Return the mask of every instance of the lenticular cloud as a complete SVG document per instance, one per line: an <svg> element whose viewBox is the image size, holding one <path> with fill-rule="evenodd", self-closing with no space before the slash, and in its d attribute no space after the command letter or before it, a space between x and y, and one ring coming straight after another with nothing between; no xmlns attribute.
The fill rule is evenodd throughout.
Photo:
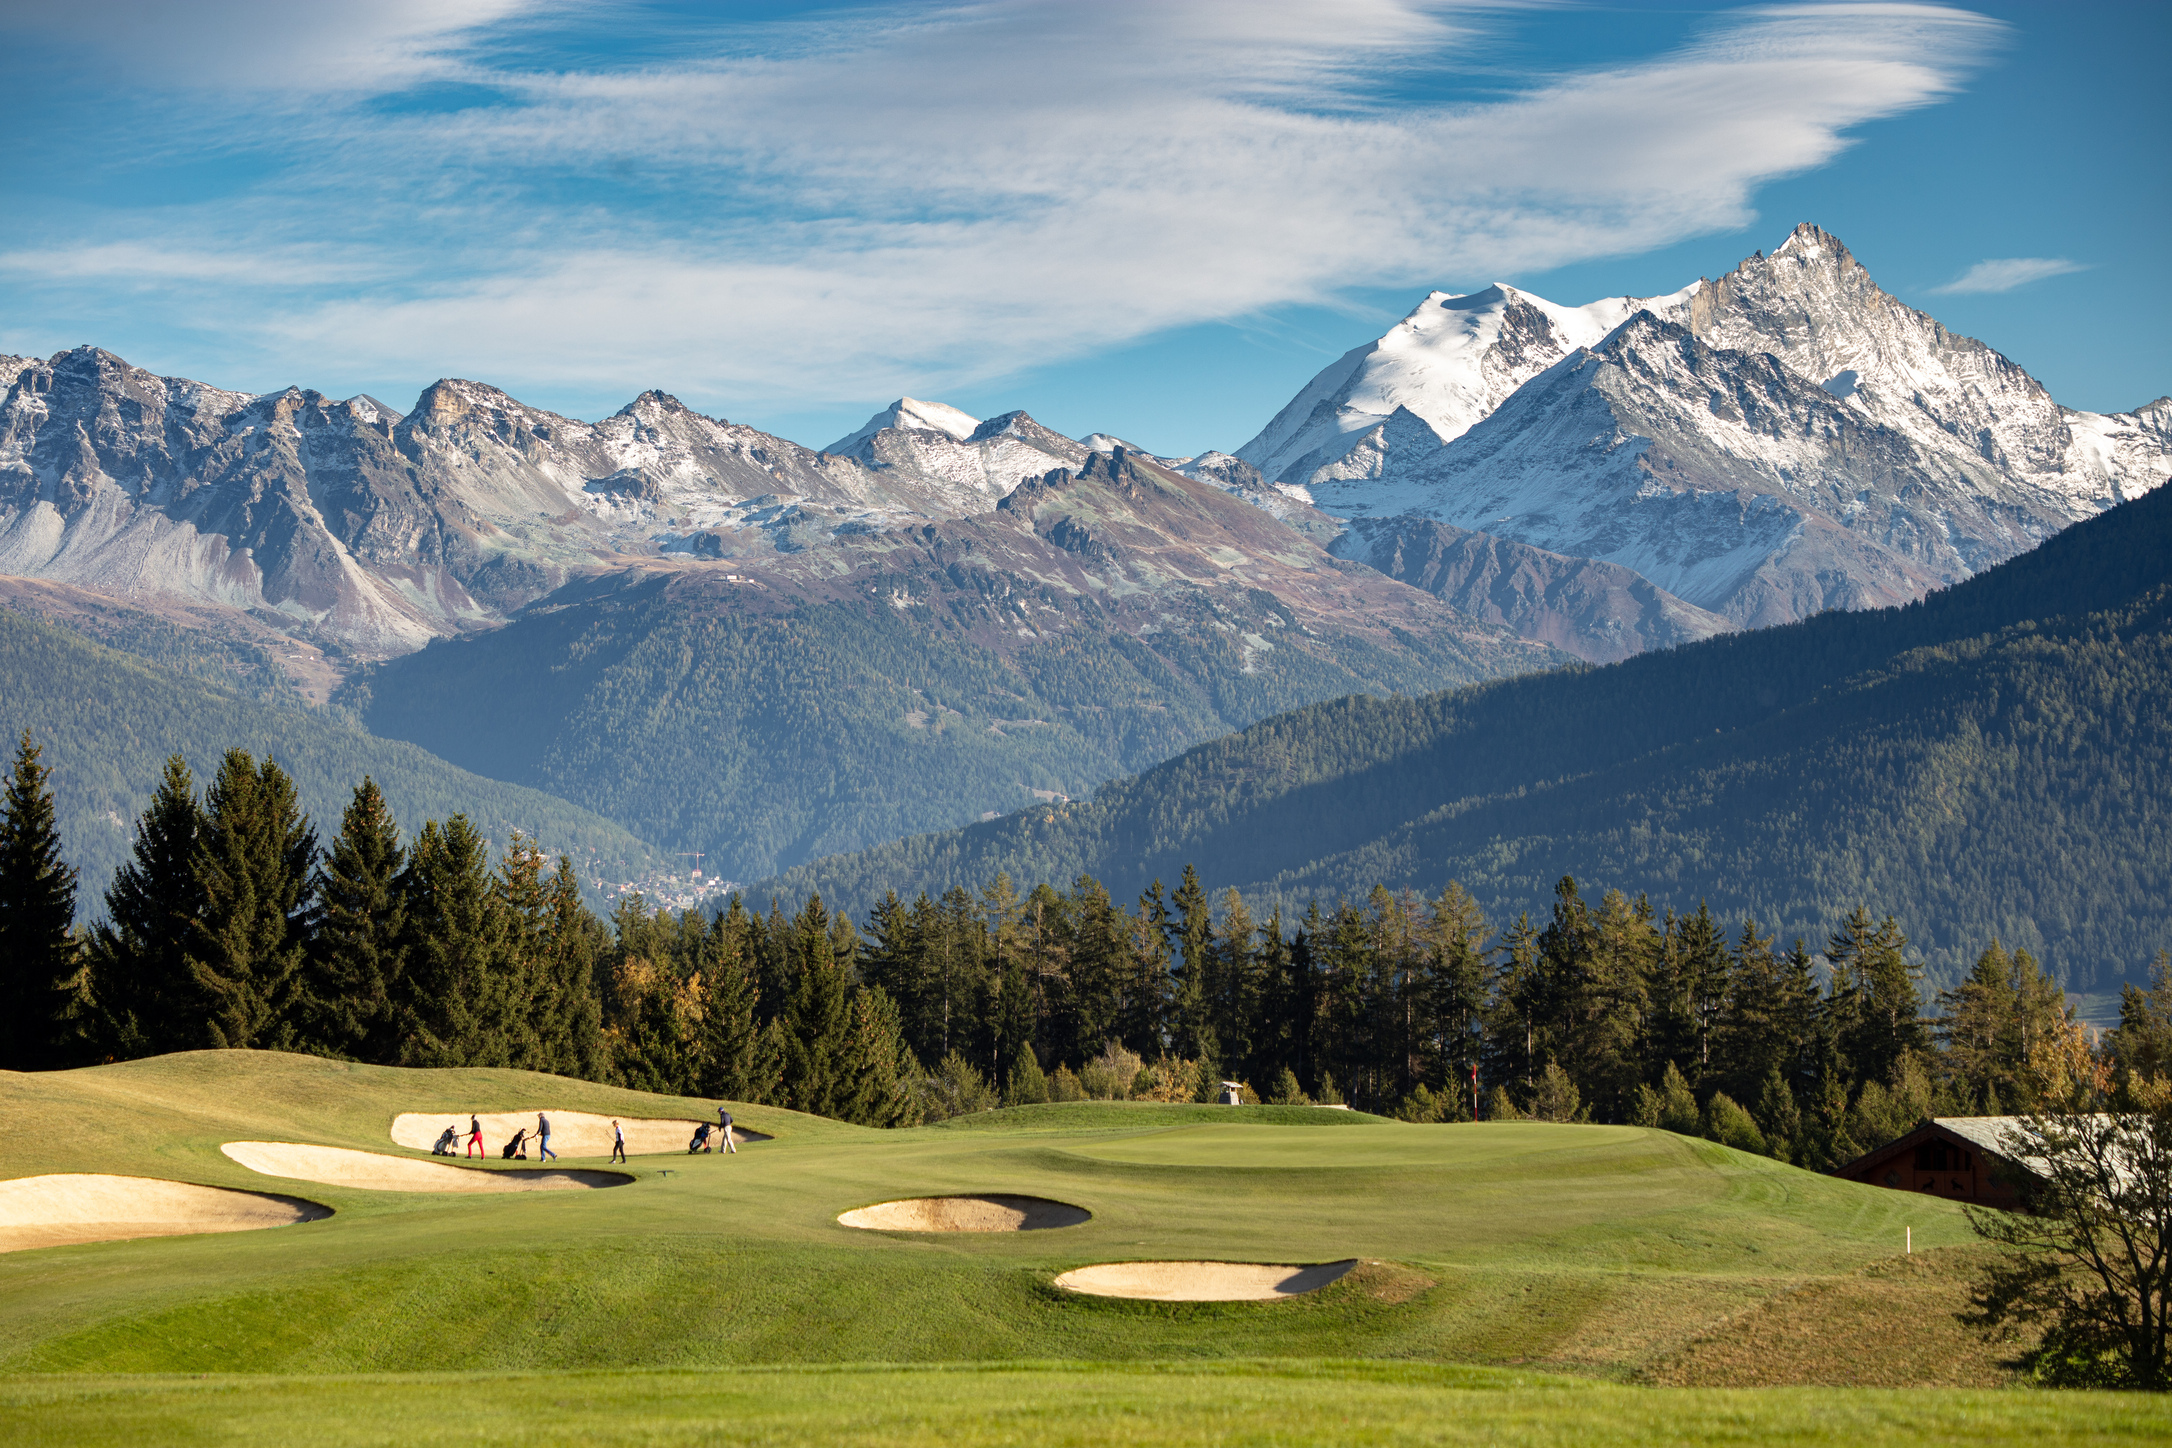
<svg viewBox="0 0 2172 1448"><path fill-rule="evenodd" d="M1095 5L999 0L947 9L852 12L849 18L653 39L659 59L605 69L538 57L535 45L490 47L488 24L416 66L436 84L453 71L476 100L450 108L337 102L311 118L280 96L296 164L243 202L167 226L160 244L194 257L290 243L302 214L331 220L324 271L366 253L373 280L264 289L193 282L176 302L247 326L314 368L434 376L448 366L518 386L580 381L624 390L664 375L696 393L803 400L952 385L1183 325L1330 297L1340 288L1530 270L1651 247L1746 221L1757 183L1825 162L1856 124L1935 101L1955 89L1998 26L1970 13L1924 5L1827 5L1740 11L1697 45L1612 67L1467 88L1455 69L1498 14L1404 0Z"/></svg>

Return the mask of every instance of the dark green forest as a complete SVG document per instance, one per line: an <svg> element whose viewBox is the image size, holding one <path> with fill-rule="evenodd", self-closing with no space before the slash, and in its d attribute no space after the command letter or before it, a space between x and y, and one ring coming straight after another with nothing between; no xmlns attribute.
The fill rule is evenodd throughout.
<svg viewBox="0 0 2172 1448"><path fill-rule="evenodd" d="M336 816L356 779L371 776L400 817L416 819L463 813L501 845L516 829L579 861L584 878L638 878L669 863L649 845L604 818L542 792L469 773L410 744L377 738L348 722L301 707L289 691L237 690L214 682L230 661L178 631L151 639L168 668L103 646L57 625L0 607L0 729L10 741L27 728L39 742L56 782L56 807L70 862L99 888L128 854L133 819L146 804L166 756L179 754L198 772L210 771L230 746L277 759L294 780L304 809L319 817Z"/></svg>
<svg viewBox="0 0 2172 1448"><path fill-rule="evenodd" d="M1128 894L1194 860L1261 910L1361 896L1375 883L1429 890L1456 879L1495 920L1542 908L1561 877L1603 879L1674 908L1765 920L1780 936L1824 940L1859 903L1911 922L1912 948L1937 982L1955 982L1992 937L2029 951L2074 990L2132 979L2172 931L2172 590L2172 489L2161 489L2067 530L2035 550L1908 607L1816 617L1593 668L1532 675L1414 699L1351 698L1301 709L1208 744L1082 800L811 863L754 887L790 898L812 892L862 913L889 892L935 894L995 877L1063 880L1089 874Z"/></svg>
<svg viewBox="0 0 2172 1448"><path fill-rule="evenodd" d="M1037 617L1061 617L1029 641L1016 637L1020 597L1006 577L959 567L939 578L873 577L860 598L769 607L715 580L640 579L567 604L531 610L499 630L437 644L370 670L344 695L377 734L413 741L460 765L562 795L672 850L703 850L726 879L745 879L822 856L1016 809L1051 794L1073 796L1268 715L1322 698L1358 693L1417 692L1486 677L1500 666L1453 639L1400 635L1393 650L1351 632L1309 639L1271 594L1254 589L1242 612L1196 588L1155 598L1158 626L1143 636L1113 609L1048 588L1028 601ZM1268 651L1245 648L1246 630L1278 640Z"/></svg>
<svg viewBox="0 0 2172 1448"><path fill-rule="evenodd" d="M518 837L499 855L457 814L407 835L366 778L323 843L279 765L230 749L201 791L184 761L170 758L96 924L86 929L52 808L52 780L26 736L0 795L0 1069L48 1069L202 1047L280 1049L411 1066L517 1066L676 1094L770 1103L881 1127L945 1118L995 1106L1082 1098L1211 1101L1226 1087L1267 1104L1348 1104L1417 1121L1534 1118L1657 1125L1815 1167L1838 1165L1932 1114L2000 1114L2078 1097L2157 1092L2172 1060L2172 958L2159 954L2149 990L2127 988L2121 1025L2098 1050L2031 954L1989 941L1955 988L1926 994L1901 923L1855 908L1818 950L1710 913L1656 912L1647 900L1558 881L1545 914L1492 922L1457 885L1428 898L1375 886L1363 900L1256 919L1234 889L1213 901L1195 870L1123 904L1092 878L1019 892L1007 877L907 902L888 894L859 926L815 897L757 912L735 894L717 913L654 911L630 896L606 924L585 907L571 866Z"/></svg>

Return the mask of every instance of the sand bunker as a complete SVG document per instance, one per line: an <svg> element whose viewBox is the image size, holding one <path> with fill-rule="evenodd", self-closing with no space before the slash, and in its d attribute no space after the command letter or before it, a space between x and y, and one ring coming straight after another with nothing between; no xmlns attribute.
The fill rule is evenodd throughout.
<svg viewBox="0 0 2172 1448"><path fill-rule="evenodd" d="M997 1232L1042 1230L1079 1225L1091 1219L1091 1212L1068 1204L1036 1197L1005 1195L977 1195L905 1199L878 1204L842 1213L837 1220L848 1227L907 1232Z"/></svg>
<svg viewBox="0 0 2172 1448"><path fill-rule="evenodd" d="M40 1176L0 1182L0 1252L110 1240L242 1231L284 1226L331 1216L330 1208L294 1198L165 1180L98 1174L70 1174Z"/></svg>
<svg viewBox="0 0 2172 1448"><path fill-rule="evenodd" d="M619 1186L634 1179L617 1172L578 1170L528 1170L490 1171L348 1149L298 1144L242 1141L225 1143L220 1149L228 1157L256 1172L339 1186L388 1191L464 1193L494 1193L545 1190L567 1190Z"/></svg>
<svg viewBox="0 0 2172 1448"><path fill-rule="evenodd" d="M1056 1286L1091 1295L1167 1301L1216 1301L1269 1300L1310 1292L1338 1280L1358 1264L1354 1258L1309 1266L1196 1261L1107 1263L1078 1268L1055 1277Z"/></svg>
<svg viewBox="0 0 2172 1448"><path fill-rule="evenodd" d="M552 1124L551 1149L560 1156L608 1158L612 1153L612 1117L590 1113L544 1109ZM619 1117L630 1155L684 1154L698 1123L694 1120ZM465 1153L469 1113L410 1112L395 1116L390 1137L396 1145L429 1151L448 1125L455 1127L461 1137L456 1152ZM480 1114L486 1150L493 1161L516 1131L527 1130L530 1140L530 1157L535 1157L533 1142L537 1111ZM770 1140L770 1136L734 1125L734 1139L739 1145Z"/></svg>

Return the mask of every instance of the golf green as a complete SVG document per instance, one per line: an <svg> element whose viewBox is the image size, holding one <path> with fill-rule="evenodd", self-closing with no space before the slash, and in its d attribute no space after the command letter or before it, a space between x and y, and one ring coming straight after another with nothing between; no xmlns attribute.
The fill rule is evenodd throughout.
<svg viewBox="0 0 2172 1448"><path fill-rule="evenodd" d="M297 1196L333 1209L324 1219L259 1230L101 1242L0 1254L0 1425L73 1422L73 1442L124 1436L143 1413L184 1421L291 1400L300 1414L377 1393L385 1435L432 1441L406 1424L439 1394L494 1393L496 1379L328 1378L326 1374L511 1373L505 1392L567 1393L592 1406L646 1393L691 1403L720 1381L649 1370L770 1366L771 1376L733 1375L731 1392L769 1394L777 1441L801 1441L788 1404L824 1391L926 1399L924 1421L1033 1408L1029 1378L994 1366L1024 1362L1116 1404L1162 1391L1205 1405L1220 1391L1331 1403L1378 1379L1399 1395L1486 1390L1487 1412L1507 1412L1504 1383L1477 1368L1571 1376L1514 1389L1607 1420L1576 1381L1988 1386L2004 1380L1997 1353L1952 1321L1976 1247L1955 1206L1842 1182L1662 1131L1532 1123L1417 1126L1324 1109L1096 1104L1017 1108L939 1126L884 1133L761 1106L732 1106L738 1121L773 1138L728 1155L634 1156L621 1188L471 1194L372 1189L261 1175L220 1152L226 1141L298 1143L429 1161L389 1136L399 1112L585 1111L645 1118L713 1118L714 1106L506 1070L412 1071L266 1053L202 1052L67 1073L0 1075L0 1179L79 1171L149 1177ZM1053 1286L1057 1274L1090 1263L1137 1260L1309 1264L1351 1258L1360 1266L1322 1289L1275 1300L1178 1304L1083 1296ZM1092 1214L1054 1230L932 1233L854 1230L836 1221L844 1211L905 1197L1042 1197ZM2112 1405L2114 1399L1993 1392L2019 1436L2052 1403ZM45 1374L280 1374L201 1388ZM1726 1416L1815 1397L1686 1396ZM1907 1415L1864 1406L1863 1441L1903 1436ZM655 1441L670 1441L705 1414L756 1412L715 1399ZM469 1405L447 1419L489 1437L487 1411ZM1375 1425L1386 1438L1405 1436L1400 1406ZM914 1375L909 1363L989 1366ZM860 1367L844 1378L806 1375L822 1364Z"/></svg>

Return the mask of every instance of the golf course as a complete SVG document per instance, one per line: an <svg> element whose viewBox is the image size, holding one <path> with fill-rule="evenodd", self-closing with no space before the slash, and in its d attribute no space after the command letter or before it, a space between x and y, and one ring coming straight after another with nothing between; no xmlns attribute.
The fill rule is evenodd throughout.
<svg viewBox="0 0 2172 1448"><path fill-rule="evenodd" d="M719 1106L518 1071L404 1069L238 1050L184 1053L76 1071L0 1075L0 1432L10 1443L475 1441L848 1443L1433 1441L2120 1442L2172 1434L2169 1406L2144 1396L2047 1392L2013 1385L2001 1349L1955 1322L1979 1248L1958 1206L1840 1181L1660 1130L1525 1122L1417 1126L1329 1108L1080 1103L1008 1108L909 1130L872 1130L773 1108L732 1105L739 1151L687 1156L685 1141ZM503 1160L507 1127L541 1111L565 1118L556 1162ZM440 1158L418 1144L476 1115L488 1121L483 1159ZM608 1161L609 1119L626 1124L628 1160Z"/></svg>

